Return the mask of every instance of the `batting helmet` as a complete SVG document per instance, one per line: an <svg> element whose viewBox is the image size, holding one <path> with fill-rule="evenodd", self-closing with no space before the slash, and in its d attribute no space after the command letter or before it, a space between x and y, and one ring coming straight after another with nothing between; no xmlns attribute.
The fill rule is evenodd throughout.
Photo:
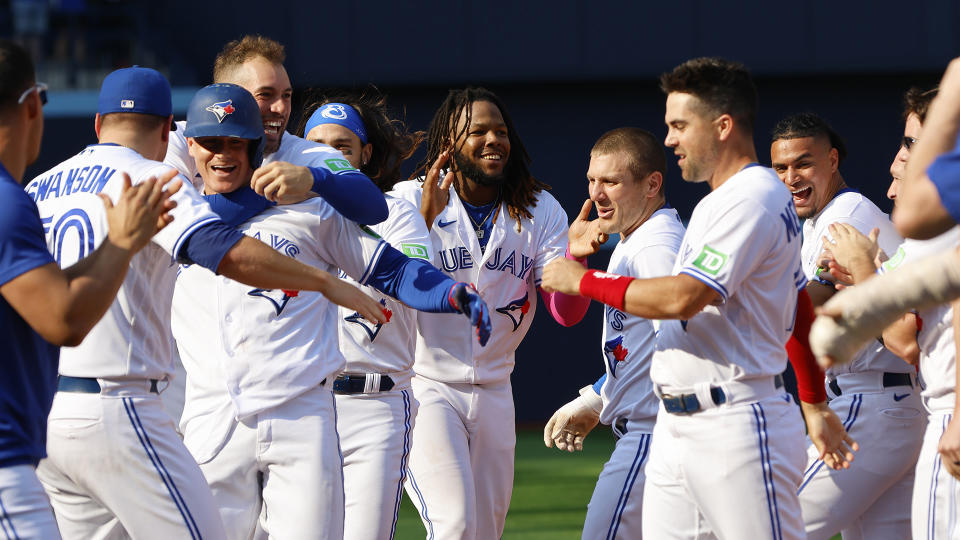
<svg viewBox="0 0 960 540"><path fill-rule="evenodd" d="M186 128L183 136L192 138L209 137L233 137L251 140L250 149L250 163L252 168L258 168L262 162L265 140L263 124L258 104L247 90L237 85L224 83L206 86L197 92L188 106Z"/></svg>

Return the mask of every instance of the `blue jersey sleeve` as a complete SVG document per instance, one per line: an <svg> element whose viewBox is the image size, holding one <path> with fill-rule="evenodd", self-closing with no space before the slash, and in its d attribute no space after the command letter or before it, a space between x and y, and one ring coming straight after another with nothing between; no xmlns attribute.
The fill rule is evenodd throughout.
<svg viewBox="0 0 960 540"><path fill-rule="evenodd" d="M220 221L215 221L197 229L187 238L178 255L178 261L187 264L198 264L210 270L216 274L220 262L225 255L244 235L235 229Z"/></svg>
<svg viewBox="0 0 960 540"><path fill-rule="evenodd" d="M602 387L607 377L606 372L593 384L593 390L599 395L600 395Z"/></svg>
<svg viewBox="0 0 960 540"><path fill-rule="evenodd" d="M455 313L456 311L449 301L449 291L457 283L425 260L408 257L388 244L379 259L367 284L399 300L414 309L436 313Z"/></svg>
<svg viewBox="0 0 960 540"><path fill-rule="evenodd" d="M8 178L0 178L0 286L25 273L43 265L55 262L46 245L43 226L35 203L23 190L20 186Z"/></svg>
<svg viewBox="0 0 960 540"><path fill-rule="evenodd" d="M276 205L258 194L248 187L244 187L230 193L222 194L204 195L204 199L208 202L211 208L221 219L226 224L234 227L255 216L267 208Z"/></svg>
<svg viewBox="0 0 960 540"><path fill-rule="evenodd" d="M362 224L371 225L379 223L387 219L388 215L388 208L383 194L367 176L356 170L350 170L336 173L321 167L309 167L314 179L312 191L322 197L342 215L352 221Z"/></svg>
<svg viewBox="0 0 960 540"><path fill-rule="evenodd" d="M939 156L928 168L927 175L936 187L943 205L955 222L960 223L960 138L957 146L952 150Z"/></svg>

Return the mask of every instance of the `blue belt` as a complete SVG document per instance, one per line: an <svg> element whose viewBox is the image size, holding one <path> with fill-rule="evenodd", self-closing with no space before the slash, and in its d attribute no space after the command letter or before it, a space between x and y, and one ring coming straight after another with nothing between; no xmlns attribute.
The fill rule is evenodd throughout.
<svg viewBox="0 0 960 540"><path fill-rule="evenodd" d="M661 396L661 400L667 412L677 414L688 414L697 412L701 410L702 406L696 394L689 394L675 395L665 394ZM726 402L727 398L722 388L715 386L710 388L710 393L711 399L715 405L720 405ZM774 377L775 387L779 388L783 387L783 380L781 374Z"/></svg>
<svg viewBox="0 0 960 540"><path fill-rule="evenodd" d="M355 394L364 393L366 389L366 375L361 374L353 375L346 375L342 374L337 377L333 385L333 391L338 394ZM373 390L373 392L381 392L388 391L394 387L394 381L387 375L381 375L380 380L379 387Z"/></svg>
<svg viewBox="0 0 960 540"><path fill-rule="evenodd" d="M882 386L886 388L898 386L905 386L912 387L913 385L911 377L909 373L884 372L882 378ZM832 392L837 396L843 395L837 379L834 379L829 381L828 385Z"/></svg>
<svg viewBox="0 0 960 540"><path fill-rule="evenodd" d="M74 377L59 375L58 380L57 390L64 392L87 393L101 393L101 388L97 378ZM157 394L159 393L156 379L150 379L150 392Z"/></svg>

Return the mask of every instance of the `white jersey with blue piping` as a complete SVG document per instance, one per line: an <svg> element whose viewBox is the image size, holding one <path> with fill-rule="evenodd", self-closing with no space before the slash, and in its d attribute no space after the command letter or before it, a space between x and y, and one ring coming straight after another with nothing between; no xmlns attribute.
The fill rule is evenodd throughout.
<svg viewBox="0 0 960 540"><path fill-rule="evenodd" d="M289 133L283 133L278 151L264 155L263 165L275 162L286 162L294 165L328 169L334 173L354 169L344 157L341 152L325 144L309 141ZM190 156L187 145L186 138L183 134L186 127L186 121L177 121L177 131L170 132L167 150L164 162L176 168L185 176L190 179L198 190L202 190L203 182L197 170L195 160Z"/></svg>
<svg viewBox="0 0 960 540"><path fill-rule="evenodd" d="M674 274L687 274L715 290L720 300L719 305L710 305L688 320L665 320L661 322L650 374L655 384L687 388L699 383L713 383L775 376L785 370L787 359L784 345L793 329L797 302L797 292L805 283L800 261L800 224L789 192L769 167L747 166L703 198L693 211L674 269Z"/></svg>
<svg viewBox="0 0 960 540"><path fill-rule="evenodd" d="M345 361L339 350L337 332L338 309L319 292L305 291L263 290L216 275L197 265L181 266L174 297L173 329L182 362L188 373L186 400L182 422L209 421L211 433L223 430L224 420L242 419L285 402L340 372ZM320 198L311 198L301 203L269 208L238 227L240 231L303 263L336 274L338 267L361 283L366 283L387 244L370 230L345 219ZM211 436L211 453L216 451L217 437Z"/></svg>
<svg viewBox="0 0 960 540"><path fill-rule="evenodd" d="M878 243L885 253L890 254L895 253L902 241L886 213L882 212L873 202L854 190L846 189L840 191L818 214L806 220L803 226L804 237L802 251L803 269L808 280L814 280L820 256L823 250L823 236L830 238L829 225L836 223L845 223L851 225L864 235L868 235L873 228L879 228ZM870 370L909 373L915 370L883 346L879 340L873 340L858 351L849 363L833 366L826 371L829 380L840 374L861 372Z"/></svg>
<svg viewBox="0 0 960 540"><path fill-rule="evenodd" d="M79 346L61 348L59 374L78 377L163 379L173 373L173 345L170 335L170 311L176 272L175 257L192 231L220 220L186 179L182 179L185 185L170 198L178 204L171 214L175 220L158 233L146 247L133 257L123 283L105 316L98 322ZM49 249L62 267L67 267L88 255L104 241L108 230L103 203L96 193L104 193L117 201L123 186L122 173L127 172L134 185L169 171L168 165L145 158L132 149L112 144L91 145L78 154L32 180L25 190L36 202L43 222Z"/></svg>
<svg viewBox="0 0 960 540"><path fill-rule="evenodd" d="M631 315L610 306L605 306L602 345L602 352L607 376L600 393L603 403L600 421L605 424L612 424L620 418L631 420L631 429L639 428L641 422L648 420L647 432L652 430L660 401L654 393L649 373L654 347L655 331L661 322ZM615 247L608 266L608 272L638 278L651 278L671 275L684 233L684 228L677 213L673 208L665 207L657 211Z"/></svg>
<svg viewBox="0 0 960 540"><path fill-rule="evenodd" d="M507 380L513 369L515 351L529 328L536 310L537 292L543 269L553 259L564 256L567 243L567 215L557 201L546 191L538 192L536 205L529 208L533 218L518 221L509 215L505 204L500 204L485 251L481 251L475 228L452 185L448 204L436 218L430 232L435 265L455 280L473 283L491 310L492 334L485 348L479 345L467 318L418 312L418 340L415 374L441 382L482 384ZM391 194L409 201L419 208L422 190L420 181L406 181L397 184Z"/></svg>
<svg viewBox="0 0 960 540"><path fill-rule="evenodd" d="M953 311L949 303L922 310L917 313L918 327L917 341L920 349L920 372L926 385L922 393L926 405L932 411L953 412L955 400L956 378L956 356L953 326ZM928 240L918 240L906 239L895 254L882 265L883 271L888 271L905 264L912 264L925 258L944 253L956 248L960 243L960 228L954 227L945 233Z"/></svg>
<svg viewBox="0 0 960 540"><path fill-rule="evenodd" d="M340 348L346 360L345 373L378 373L391 374L397 388L409 385L416 345L416 311L397 300L369 286L363 286L362 290L382 304L390 314L390 321L386 324L371 323L352 310L339 307L339 326ZM389 211L388 220L369 227L396 249L409 257L430 261L432 251L430 237L421 214L409 201L387 195L386 199ZM357 285L354 280L341 271L341 278ZM445 317L458 317L454 313Z"/></svg>

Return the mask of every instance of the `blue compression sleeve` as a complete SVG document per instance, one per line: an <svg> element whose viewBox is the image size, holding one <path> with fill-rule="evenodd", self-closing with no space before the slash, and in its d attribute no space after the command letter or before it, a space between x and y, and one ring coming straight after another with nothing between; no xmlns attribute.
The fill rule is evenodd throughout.
<svg viewBox="0 0 960 540"><path fill-rule="evenodd" d="M599 396L601 392L601 389L606 379L607 375L605 372L593 385L593 389Z"/></svg>
<svg viewBox="0 0 960 540"><path fill-rule="evenodd" d="M384 221L388 216L388 209L382 192L367 176L356 170L334 173L324 168L309 167L314 179L312 191L322 197L342 215L348 219L361 224L372 225Z"/></svg>
<svg viewBox="0 0 960 540"><path fill-rule="evenodd" d="M177 257L178 261L188 264L198 264L210 270L216 274L220 262L227 252L238 242L242 239L244 235L221 221L216 221L196 229L184 242Z"/></svg>
<svg viewBox="0 0 960 540"><path fill-rule="evenodd" d="M204 198L223 222L230 226L236 226L255 216L267 208L276 204L257 194L250 187L243 187L233 192L222 194L204 195Z"/></svg>
<svg viewBox="0 0 960 540"><path fill-rule="evenodd" d="M450 290L457 282L444 274L425 260L408 257L392 247L388 245L382 254L367 284L417 310L436 313L456 313L448 298Z"/></svg>

